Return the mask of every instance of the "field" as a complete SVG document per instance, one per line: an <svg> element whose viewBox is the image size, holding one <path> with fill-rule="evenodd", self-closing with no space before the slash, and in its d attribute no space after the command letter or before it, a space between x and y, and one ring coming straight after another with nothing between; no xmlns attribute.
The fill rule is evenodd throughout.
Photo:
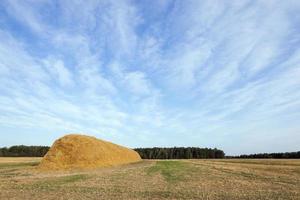
<svg viewBox="0 0 300 200"><path fill-rule="evenodd" d="M300 160L233 160L229 159L211 160L145 160L141 162L117 167L100 169L89 171L80 171L43 173L35 170L35 166L39 163L40 158L0 158L0 199L20 199L24 200L29 199L72 199L231 199L300 199Z"/></svg>

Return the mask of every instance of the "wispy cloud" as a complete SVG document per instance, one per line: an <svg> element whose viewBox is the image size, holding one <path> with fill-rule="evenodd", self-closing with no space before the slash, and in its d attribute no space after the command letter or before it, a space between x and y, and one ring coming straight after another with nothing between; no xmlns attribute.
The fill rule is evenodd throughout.
<svg viewBox="0 0 300 200"><path fill-rule="evenodd" d="M18 143L30 143L29 136L46 133L42 138L52 139L67 132L85 132L129 146L171 146L175 145L220 147L230 154L266 151L281 151L296 150L299 141L300 81L299 65L300 61L299 47L300 41L298 23L300 16L300 3L292 0L280 2L270 1L188 1L117 1L60 1L2 1L0 5L2 10L0 28L0 116L1 145L11 145L11 137L5 131L18 135ZM292 142L285 138L293 138Z"/></svg>

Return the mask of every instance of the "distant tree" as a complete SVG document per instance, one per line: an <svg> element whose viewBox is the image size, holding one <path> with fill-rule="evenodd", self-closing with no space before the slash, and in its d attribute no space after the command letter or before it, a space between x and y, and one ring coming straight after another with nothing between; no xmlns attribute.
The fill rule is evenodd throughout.
<svg viewBox="0 0 300 200"><path fill-rule="evenodd" d="M48 146L31 146L19 145L17 146L12 146L8 148L7 147L1 148L0 149L0 156L3 157L42 157L48 152L49 148Z"/></svg>
<svg viewBox="0 0 300 200"><path fill-rule="evenodd" d="M152 148L137 148L133 150L137 151L140 154L141 158L146 159L199 159L204 158L202 159L209 158L224 158L225 154L223 151L215 148L213 149L204 148L192 147L181 147L163 148L156 147Z"/></svg>
<svg viewBox="0 0 300 200"><path fill-rule="evenodd" d="M296 152L292 152L276 153L266 153L250 154L248 155L232 156L226 158L244 158L263 159L271 158L278 159L296 159L300 158L300 151Z"/></svg>

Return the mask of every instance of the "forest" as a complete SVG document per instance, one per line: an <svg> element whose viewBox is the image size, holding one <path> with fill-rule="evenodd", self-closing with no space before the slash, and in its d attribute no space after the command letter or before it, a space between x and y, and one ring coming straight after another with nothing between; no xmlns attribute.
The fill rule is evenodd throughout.
<svg viewBox="0 0 300 200"><path fill-rule="evenodd" d="M192 147L179 147L165 148L156 147L152 148L139 148L133 149L140 154L141 158L146 159L195 159L220 158L224 158L225 154L222 150L216 149ZM19 145L15 146L0 148L0 157L43 157L47 152L50 148L47 146L31 146Z"/></svg>
<svg viewBox="0 0 300 200"><path fill-rule="evenodd" d="M177 147L165 148L156 147L152 148L138 148L134 149L136 151L140 154L141 158L146 159L200 159L219 158L224 158L225 154L223 151L215 148L214 149L208 148L188 147Z"/></svg>
<svg viewBox="0 0 300 200"><path fill-rule="evenodd" d="M48 152L49 148L48 146L31 146L19 145L15 145L17 146L12 146L8 148L7 147L1 148L0 149L0 157L42 157Z"/></svg>
<svg viewBox="0 0 300 200"><path fill-rule="evenodd" d="M261 153L255 154L243 155L231 157L234 158L244 158L261 159L265 159L269 158L278 159L293 159L300 158L300 151L296 152L290 152L274 153Z"/></svg>
<svg viewBox="0 0 300 200"><path fill-rule="evenodd" d="M134 150L138 152L142 159L206 159L223 158L246 159L266 159L270 158L277 159L300 159L300 151L294 152L272 153L262 153L245 155L233 156L225 156L225 153L221 150L214 148L185 147L173 147L169 148L157 147L151 148L135 148ZM50 147L46 146L36 146L14 145L16 146L6 147L0 148L0 157L43 157L48 151Z"/></svg>

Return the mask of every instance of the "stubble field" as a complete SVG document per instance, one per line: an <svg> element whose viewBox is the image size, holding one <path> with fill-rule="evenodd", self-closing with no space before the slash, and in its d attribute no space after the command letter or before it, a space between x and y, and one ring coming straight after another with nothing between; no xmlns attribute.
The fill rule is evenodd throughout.
<svg viewBox="0 0 300 200"><path fill-rule="evenodd" d="M209 160L144 160L141 162L117 167L105 168L89 171L47 172L40 172L35 169L41 158L0 158L0 199L23 199L21 200L34 199L102 199L232 199L300 199L300 160L237 160L231 159Z"/></svg>

